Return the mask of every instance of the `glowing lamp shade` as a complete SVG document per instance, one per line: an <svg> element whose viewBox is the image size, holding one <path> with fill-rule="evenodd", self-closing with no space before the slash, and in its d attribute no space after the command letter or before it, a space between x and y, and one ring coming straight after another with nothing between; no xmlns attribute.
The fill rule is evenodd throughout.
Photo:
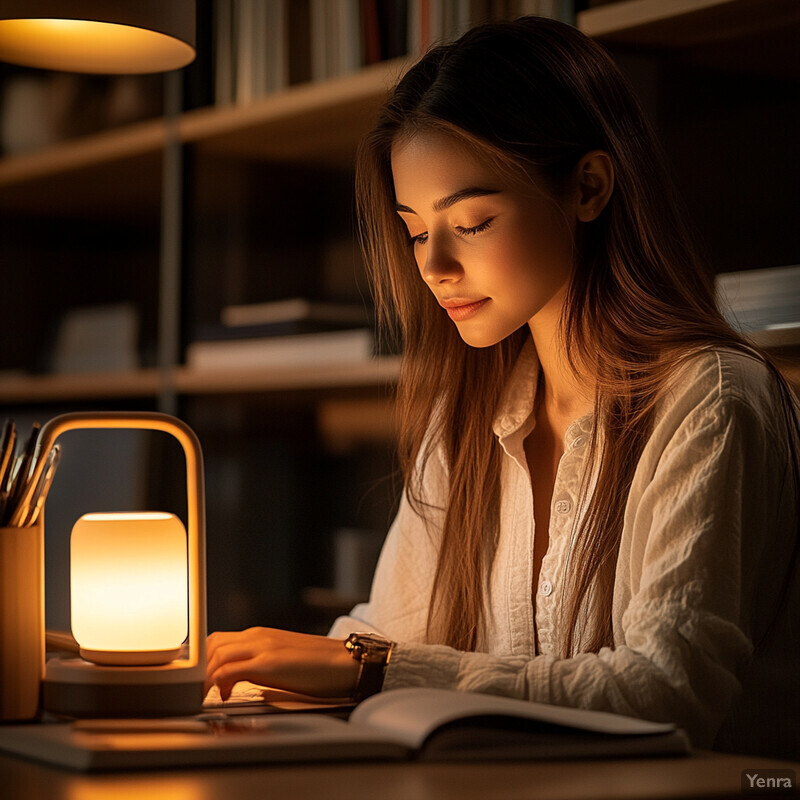
<svg viewBox="0 0 800 800"><path fill-rule="evenodd" d="M166 71L186 66L195 58L195 0L81 0L0 0L0 58L14 63L41 68L90 73L142 73Z"/></svg>
<svg viewBox="0 0 800 800"><path fill-rule="evenodd" d="M187 538L183 523L173 514L155 512L136 513L93 513L82 516L74 526L71 539L71 610L72 632L80 647L83 659L99 664L133 665L164 664L176 658L188 633Z"/></svg>

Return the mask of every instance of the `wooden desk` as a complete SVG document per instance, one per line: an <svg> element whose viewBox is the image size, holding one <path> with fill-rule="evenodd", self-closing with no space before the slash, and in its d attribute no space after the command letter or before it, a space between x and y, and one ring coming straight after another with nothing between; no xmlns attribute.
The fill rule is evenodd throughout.
<svg viewBox="0 0 800 800"><path fill-rule="evenodd" d="M550 800L592 800L596 798L646 800L650 798L708 798L739 797L742 771L789 768L800 774L800 763L780 762L762 758L699 753L689 758L565 762L438 764L426 763L321 764L279 767L239 767L98 774L89 775L62 770L0 755L0 795L6 800L211 800L404 800L504 800L543 798Z"/></svg>

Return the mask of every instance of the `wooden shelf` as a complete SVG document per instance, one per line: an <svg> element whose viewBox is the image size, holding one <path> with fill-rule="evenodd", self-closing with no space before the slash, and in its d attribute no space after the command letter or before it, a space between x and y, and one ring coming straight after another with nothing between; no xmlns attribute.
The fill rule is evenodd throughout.
<svg viewBox="0 0 800 800"><path fill-rule="evenodd" d="M345 451L360 443L367 442L392 442L396 440L397 434L396 418L393 399L387 396L382 397L342 398L323 399L317 406L317 423L322 436L331 448Z"/></svg>
<svg viewBox="0 0 800 800"><path fill-rule="evenodd" d="M171 127L161 118L66 141L41 151L0 159L0 212L46 216L84 217L90 212L100 219L128 214L157 215L160 204L162 153L169 134L203 152L252 160L271 160L315 166L345 166L351 164L356 144L388 90L411 62L408 58L373 65L358 72L332 80L296 85L243 106L209 107L184 113ZM699 65L800 79L800 60L795 56L800 28L800 3L795 0L620 0L581 12L576 20L580 29L608 45L646 50L680 52L683 59Z"/></svg>
<svg viewBox="0 0 800 800"><path fill-rule="evenodd" d="M778 356L773 358L784 376L800 399L800 364L797 359L789 359Z"/></svg>
<svg viewBox="0 0 800 800"><path fill-rule="evenodd" d="M207 154L315 166L350 164L356 143L392 84L409 64L408 58L374 65L353 74L328 81L297 85L242 106L204 108L184 113L170 126L164 119L155 119L64 142L42 151L0 159L0 214L13 215L76 217L83 220L144 214L157 225L160 206L162 153L169 134ZM800 2L796 0L620 0L579 13L577 23L583 31L605 43L657 51L665 49L695 54L702 50L722 65L744 39L768 46L761 56L771 68L784 68L783 77L800 76L800 61L795 57L797 36L800 31ZM308 370L199 372L182 367L166 373L153 369L129 373L0 377L0 403L26 403L156 397L166 386L186 395L198 395L373 386L397 381L399 360L388 358L365 365ZM791 41L791 66L782 64ZM751 68L747 57L741 57L743 68Z"/></svg>
<svg viewBox="0 0 800 800"><path fill-rule="evenodd" d="M156 397L161 389L163 377L160 371L155 369L99 373L90 373L0 376L0 403L9 404L42 403L81 400L109 400L123 398Z"/></svg>
<svg viewBox="0 0 800 800"><path fill-rule="evenodd" d="M799 24L800 20L800 5L794 0L620 0L580 12L577 17L578 27L586 34L595 38L636 41L645 46L686 46L706 43L736 35L753 34L761 30Z"/></svg>
<svg viewBox="0 0 800 800"><path fill-rule="evenodd" d="M159 120L147 125L121 129L70 142L36 153L0 159L0 210L6 215L99 221L124 218L134 215L148 219L153 224L157 224L161 205L162 159L164 142L163 125Z"/></svg>
<svg viewBox="0 0 800 800"><path fill-rule="evenodd" d="M345 364L329 364L312 368L304 367L284 368L272 370L242 370L238 369L207 371L181 367L175 372L174 385L178 393L190 395L259 392L380 386L395 383L399 374L400 357L382 357L365 363Z"/></svg>
<svg viewBox="0 0 800 800"><path fill-rule="evenodd" d="M128 398L156 398L163 389L173 389L183 395L237 394L325 389L351 389L390 386L397 382L400 371L400 356L381 357L365 364L327 365L312 370L304 367L254 371L236 370L199 370L182 367L165 372L154 368L120 372L49 375L0 375L0 404L51 403L78 401L112 400ZM361 433L368 438L383 438L393 433L393 421L386 416L390 406L382 400L326 402L321 408L323 427L355 439ZM800 366L795 355L797 345L777 344L774 339L769 344L781 348L772 354L789 380L800 391Z"/></svg>
<svg viewBox="0 0 800 800"><path fill-rule="evenodd" d="M301 160L305 163L336 161L353 151L353 142L365 129L382 99L411 61L407 58L372 65L353 74L325 81L302 84L265 96L245 106L208 107L187 112L179 117L173 131L183 143L195 143L202 148L262 159ZM577 19L579 29L606 42L634 44L643 47L692 47L768 32L788 31L793 36L800 27L800 4L794 0L622 0L580 12ZM64 175L96 170L104 165L159 157L171 128L164 119L159 118L66 141L40 151L0 158L0 196L4 190ZM325 132L325 146L320 148L320 130Z"/></svg>
<svg viewBox="0 0 800 800"><path fill-rule="evenodd" d="M173 389L183 395L202 395L368 387L376 387L395 383L399 374L399 357L385 357L361 364L327 365L313 368L288 368L277 370L226 370L204 371L182 367L164 372L155 368L123 372L50 375L22 375L0 376L0 403L11 404L104 400L155 397L164 389Z"/></svg>
<svg viewBox="0 0 800 800"><path fill-rule="evenodd" d="M167 126L162 118L113 129L72 140L67 140L46 149L11 156L0 159L0 187L14 186L23 183L32 182L61 173L66 173L94 167L103 163L116 162L138 157L161 149L166 139Z"/></svg>
<svg viewBox="0 0 800 800"><path fill-rule="evenodd" d="M330 80L297 85L287 90L266 96L248 105L201 109L185 113L179 121L180 139L185 142L197 144L202 151L218 152L259 160L299 161L313 165L343 165L351 163L357 141L369 127L376 110L409 63L405 58L373 65L353 74Z"/></svg>
<svg viewBox="0 0 800 800"><path fill-rule="evenodd" d="M170 135L184 143L196 145L201 151L252 159L302 163L309 165L342 166L351 165L356 143L392 84L402 72L405 60L380 63L353 74L328 81L303 84L261 98L246 106L211 107L184 113L171 125L161 118L63 142L43 150L0 159L0 210L16 214L55 215L68 218L94 213L101 219L134 211L157 216L160 205L162 153Z"/></svg>
<svg viewBox="0 0 800 800"><path fill-rule="evenodd" d="M752 332L747 336L757 345L763 348L771 350L785 349L790 348L796 350L800 350L800 325L793 325L791 326L779 327L756 331Z"/></svg>
<svg viewBox="0 0 800 800"><path fill-rule="evenodd" d="M723 70L734 70L786 78L800 78L800 61L797 57L797 43L800 32L800 4L794 0L621 0L581 12L577 18L578 28L607 45L654 51L681 51L684 58L696 65Z"/></svg>

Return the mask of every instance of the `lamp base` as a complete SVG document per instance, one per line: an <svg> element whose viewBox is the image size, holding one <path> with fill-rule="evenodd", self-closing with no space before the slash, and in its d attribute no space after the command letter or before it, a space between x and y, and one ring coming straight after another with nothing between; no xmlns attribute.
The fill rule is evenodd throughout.
<svg viewBox="0 0 800 800"><path fill-rule="evenodd" d="M165 665L177 658L181 653L183 648L176 648L167 650L149 651L113 651L93 650L80 647L80 655L85 660L99 665L128 666Z"/></svg>
<svg viewBox="0 0 800 800"><path fill-rule="evenodd" d="M78 658L53 658L48 661L43 686L42 706L45 710L55 715L83 718L140 717L162 717L195 715L201 711L204 697L204 668L181 666L181 661L158 667L112 667L95 665Z"/></svg>

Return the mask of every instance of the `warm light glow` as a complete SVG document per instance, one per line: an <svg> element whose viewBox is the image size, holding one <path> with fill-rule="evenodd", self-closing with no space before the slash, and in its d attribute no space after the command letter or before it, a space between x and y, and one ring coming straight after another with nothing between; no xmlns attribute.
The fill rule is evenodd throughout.
<svg viewBox="0 0 800 800"><path fill-rule="evenodd" d="M88 522L100 522L133 521L137 520L141 521L162 520L175 519L174 515L166 512L111 512L107 513L86 513L81 519Z"/></svg>
<svg viewBox="0 0 800 800"><path fill-rule="evenodd" d="M95 73L139 73L167 71L185 66L193 60L196 52L188 43L158 32L126 25L103 22L65 19L0 19L0 58L15 63L48 69Z"/></svg>
<svg viewBox="0 0 800 800"><path fill-rule="evenodd" d="M71 603L72 631L86 659L103 663L163 663L173 659L188 633L187 538L181 520L171 514L147 512L143 513L107 514L94 513L82 516L73 527L71 542Z"/></svg>
<svg viewBox="0 0 800 800"><path fill-rule="evenodd" d="M163 771L154 777L150 774L142 774L134 772L126 773L121 781L119 774L95 774L90 777L74 777L66 782L64 800L140 800L145 797L149 800L210 800L214 793L204 772L185 772L177 776Z"/></svg>

